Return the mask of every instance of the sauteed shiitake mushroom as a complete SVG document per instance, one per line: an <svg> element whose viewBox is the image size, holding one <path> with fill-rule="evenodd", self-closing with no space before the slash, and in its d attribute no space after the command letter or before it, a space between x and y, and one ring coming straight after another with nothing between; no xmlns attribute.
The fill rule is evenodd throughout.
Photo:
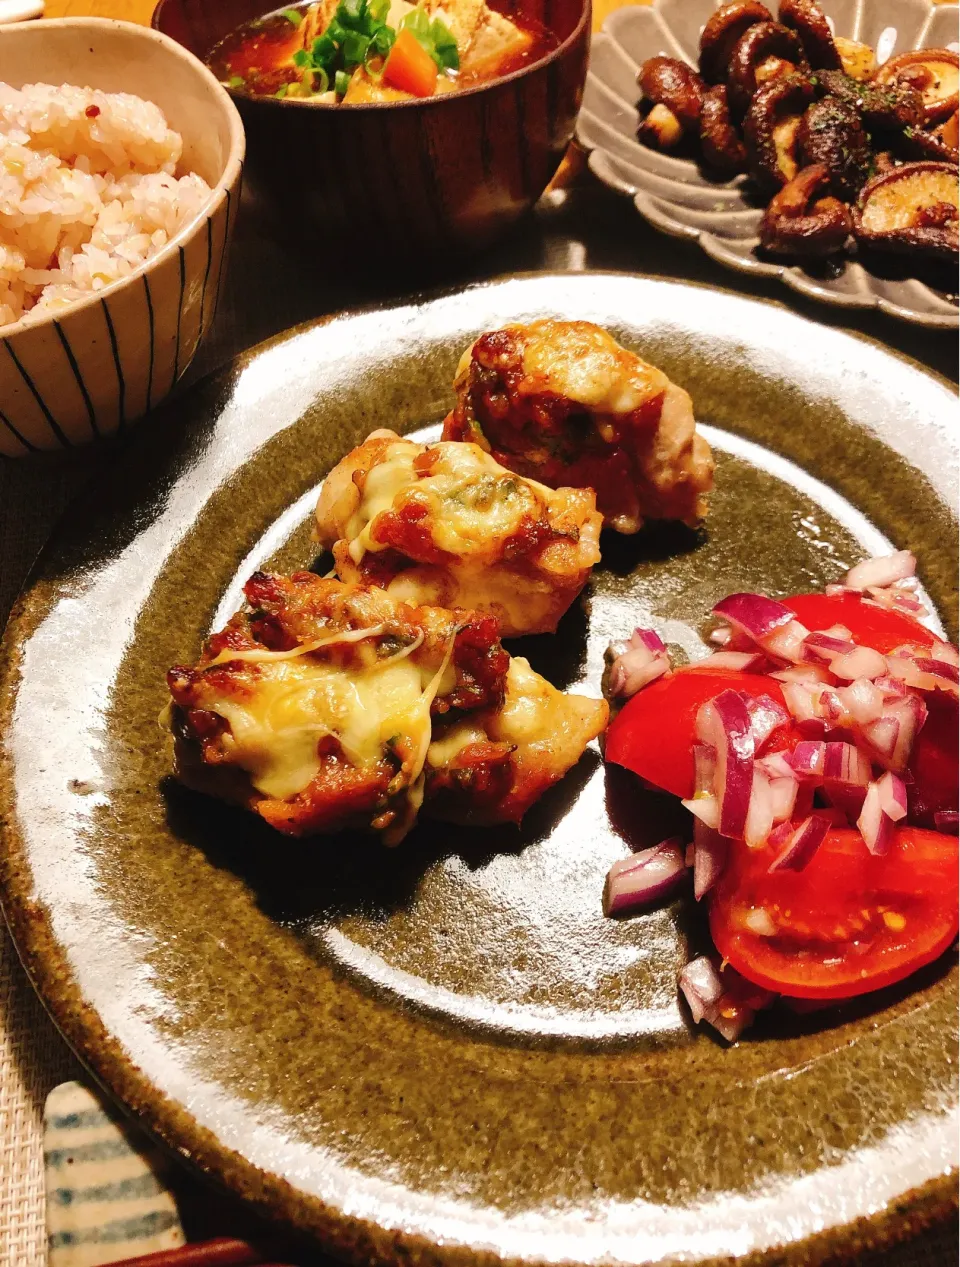
<svg viewBox="0 0 960 1267"><path fill-rule="evenodd" d="M958 109L960 105L960 59L952 49L923 49L902 53L879 66L872 47L836 36L816 0L780 0L776 18L761 0L734 0L714 11L701 33L698 71L682 60L662 55L645 62L637 78L642 91L639 140L653 148L690 154L694 146L706 171L725 180L744 174L761 195L771 199L760 229L760 248L781 257L808 259L837 254L855 240L866 251L896 252L919 263L949 266L957 264Z"/></svg>

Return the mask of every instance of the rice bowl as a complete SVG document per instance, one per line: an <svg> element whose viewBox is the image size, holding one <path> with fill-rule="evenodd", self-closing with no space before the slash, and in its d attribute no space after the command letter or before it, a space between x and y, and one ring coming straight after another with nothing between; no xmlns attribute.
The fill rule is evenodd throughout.
<svg viewBox="0 0 960 1267"><path fill-rule="evenodd" d="M0 456L21 457L39 450L74 447L122 430L159 404L185 371L214 319L237 209L244 148L243 126L229 96L205 67L173 41L149 29L115 20L83 18L26 22L0 27Z"/></svg>

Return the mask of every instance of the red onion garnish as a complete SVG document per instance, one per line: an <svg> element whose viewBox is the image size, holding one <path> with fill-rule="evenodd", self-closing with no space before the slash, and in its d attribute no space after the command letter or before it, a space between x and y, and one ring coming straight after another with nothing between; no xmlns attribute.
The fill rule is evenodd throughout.
<svg viewBox="0 0 960 1267"><path fill-rule="evenodd" d="M685 851L678 838L670 838L657 846L640 852L614 863L607 875L603 898L603 913L609 916L650 905L675 889L686 872Z"/></svg>
<svg viewBox="0 0 960 1267"><path fill-rule="evenodd" d="M694 796L714 796L716 761L716 752L711 746L696 742L693 746L694 766Z"/></svg>
<svg viewBox="0 0 960 1267"><path fill-rule="evenodd" d="M825 782L851 788L865 788L870 781L871 767L869 760L863 755L855 745L845 742L834 741L826 743L823 764L823 777Z"/></svg>
<svg viewBox="0 0 960 1267"><path fill-rule="evenodd" d="M741 631L756 641L766 637L776 629L794 619L794 614L784 605L759 594L737 593L722 599L713 609L713 614L724 619L735 629Z"/></svg>
<svg viewBox="0 0 960 1267"><path fill-rule="evenodd" d="M780 727L790 723L790 715L781 704L768 694L756 697L744 697L750 716L750 722L756 752L760 751L773 732Z"/></svg>
<svg viewBox="0 0 960 1267"><path fill-rule="evenodd" d="M768 868L771 873L780 870L800 871L809 864L828 831L830 824L827 818L821 815L815 814L809 817L792 833L785 846Z"/></svg>
<svg viewBox="0 0 960 1267"><path fill-rule="evenodd" d="M828 663L837 656L849 653L855 650L856 646L851 637L843 637L828 631L813 631L804 640L802 650L802 657L805 661L812 662Z"/></svg>
<svg viewBox="0 0 960 1267"><path fill-rule="evenodd" d="M700 708L695 722L699 740L713 747L717 753L716 789L719 806L719 821L716 825L723 836L742 838L751 791L755 749L750 715L743 696L733 690L726 690Z"/></svg>
<svg viewBox="0 0 960 1267"><path fill-rule="evenodd" d="M748 848L755 849L764 845L774 824L774 800L771 784L763 770L756 765L754 767L752 789L744 829L744 840Z"/></svg>
<svg viewBox="0 0 960 1267"><path fill-rule="evenodd" d="M762 652L757 651L751 652L719 651L711 654L696 662L696 668L723 669L730 669L736 671L749 672L757 670L765 663L766 658Z"/></svg>
<svg viewBox="0 0 960 1267"><path fill-rule="evenodd" d="M804 779L818 780L823 773L827 744L822 741L800 741L789 756L791 766L797 776Z"/></svg>
<svg viewBox="0 0 960 1267"><path fill-rule="evenodd" d="M955 665L960 664L960 654L957 649L950 644L938 639L930 649L930 655L935 659Z"/></svg>
<svg viewBox="0 0 960 1267"><path fill-rule="evenodd" d="M902 550L887 556L871 558L853 567L842 580L845 589L862 591L870 587L887 587L901 580L915 576L916 560L911 552Z"/></svg>
<svg viewBox="0 0 960 1267"><path fill-rule="evenodd" d="M794 619L787 624L779 626L761 640L761 645L768 654L789 662L799 663L804 657L804 646L809 636L809 630L800 622Z"/></svg>
<svg viewBox="0 0 960 1267"><path fill-rule="evenodd" d="M887 771L877 782L878 794L880 807L886 816L894 822L900 821L907 815L908 807L906 786L903 780L893 772Z"/></svg>
<svg viewBox="0 0 960 1267"><path fill-rule="evenodd" d="M729 849L729 842L716 831L707 826L698 819L694 820L694 897L699 901L712 888L719 878L725 865Z"/></svg>
<svg viewBox="0 0 960 1267"><path fill-rule="evenodd" d="M878 783L870 782L861 813L857 821L857 826L870 853L879 856L885 855L889 850L892 838L893 820L884 812Z"/></svg>
<svg viewBox="0 0 960 1267"><path fill-rule="evenodd" d="M829 669L837 677L849 681L865 678L872 679L882 676L887 672L887 661L883 655L870 647L858 646L852 651L837 656L830 661Z"/></svg>
<svg viewBox="0 0 960 1267"><path fill-rule="evenodd" d="M698 1023L703 1019L709 1020L716 1015L717 1006L723 994L724 986L714 965L706 956L700 956L687 964L680 973L679 986L689 1006L694 1022Z"/></svg>
<svg viewBox="0 0 960 1267"><path fill-rule="evenodd" d="M653 629L637 628L626 644L612 644L607 653L614 656L610 671L609 682L609 693L615 697L629 698L651 682L671 670L671 666L665 645Z"/></svg>

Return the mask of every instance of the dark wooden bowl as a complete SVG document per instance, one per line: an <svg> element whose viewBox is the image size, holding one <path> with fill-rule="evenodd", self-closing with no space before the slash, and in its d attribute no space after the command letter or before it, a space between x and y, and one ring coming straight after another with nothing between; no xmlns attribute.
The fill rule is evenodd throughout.
<svg viewBox="0 0 960 1267"><path fill-rule="evenodd" d="M315 249L342 258L344 242L364 247L363 260L375 267L421 256L454 255L490 244L536 201L554 174L573 135L585 80L590 28L591 0L511 0L501 11L533 17L557 33L561 46L541 61L488 84L426 100L345 107L231 94L242 116L247 136L247 175L260 198L291 225L313 230ZM151 23L203 60L217 41L238 25L275 7L271 0L160 0Z"/></svg>

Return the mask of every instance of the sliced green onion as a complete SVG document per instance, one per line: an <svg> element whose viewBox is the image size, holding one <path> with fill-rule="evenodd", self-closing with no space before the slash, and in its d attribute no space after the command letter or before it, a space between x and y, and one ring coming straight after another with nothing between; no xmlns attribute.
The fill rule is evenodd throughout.
<svg viewBox="0 0 960 1267"><path fill-rule="evenodd" d="M233 88L239 88L244 86L245 82L242 76L236 75L232 75L227 81L227 86Z"/></svg>
<svg viewBox="0 0 960 1267"><path fill-rule="evenodd" d="M303 16L297 9L285 9L281 11L282 16L295 26L299 26L303 20Z"/></svg>
<svg viewBox="0 0 960 1267"><path fill-rule="evenodd" d="M335 75L334 88L336 94L339 98L345 95L349 87L351 76L346 71L338 70Z"/></svg>
<svg viewBox="0 0 960 1267"><path fill-rule="evenodd" d="M287 84L282 84L276 91L274 95L277 99L282 99L287 96L289 85Z"/></svg>

